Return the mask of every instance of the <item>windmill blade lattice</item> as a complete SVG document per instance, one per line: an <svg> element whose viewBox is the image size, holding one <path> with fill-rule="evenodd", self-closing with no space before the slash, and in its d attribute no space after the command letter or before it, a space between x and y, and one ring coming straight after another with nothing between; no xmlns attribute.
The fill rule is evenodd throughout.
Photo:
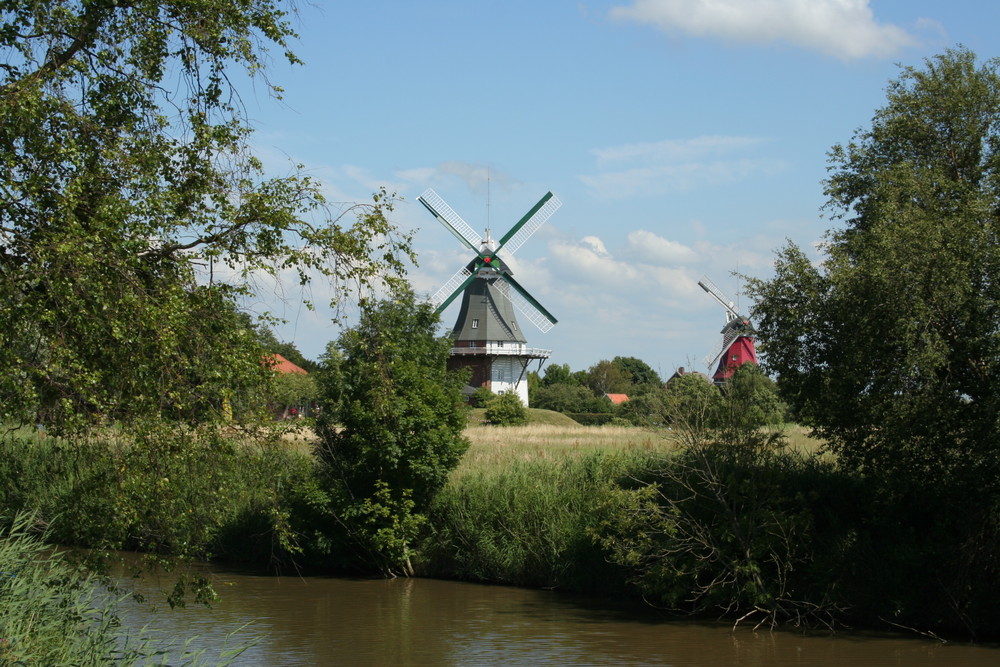
<svg viewBox="0 0 1000 667"><path fill-rule="evenodd" d="M715 353L705 357L704 362L706 366L710 368L714 365L721 355L725 353L736 339L740 335L738 331L731 329L724 333Z"/></svg>
<svg viewBox="0 0 1000 667"><path fill-rule="evenodd" d="M496 281L496 287L528 320L544 333L548 332L554 325L556 321L542 312L517 291L513 289L507 279L501 278Z"/></svg>
<svg viewBox="0 0 1000 667"><path fill-rule="evenodd" d="M457 296L461 288L467 280L472 274L468 268L464 267L455 274L430 298L435 307L442 308L447 306L446 301L450 302L449 297Z"/></svg>
<svg viewBox="0 0 1000 667"><path fill-rule="evenodd" d="M724 307L727 313L727 322L740 317L735 308L735 304L705 275L698 281L698 285Z"/></svg>
<svg viewBox="0 0 1000 667"><path fill-rule="evenodd" d="M417 199L434 215L458 238L475 251L478 252L482 239L480 235L467 223L432 189L428 189Z"/></svg>
<svg viewBox="0 0 1000 667"><path fill-rule="evenodd" d="M519 248L561 207L562 202L549 191L536 205L533 209L526 214L513 229L514 233L501 239L498 251L502 249L508 254L512 254Z"/></svg>
<svg viewBox="0 0 1000 667"><path fill-rule="evenodd" d="M497 289L507 304L512 304L528 319L543 332L547 332L558 321L513 278L509 269L496 255L502 250L507 254L515 252L561 205L560 200L548 191L497 243L492 241L488 230L482 238L432 189L428 189L418 199L461 243L474 251L474 259L450 279L432 298L440 314L459 294L467 291L475 280L486 281L486 289ZM468 305L463 300L463 314ZM478 328L478 324L473 324L471 328ZM475 317L470 322L479 322ZM508 318L514 318L512 311Z"/></svg>

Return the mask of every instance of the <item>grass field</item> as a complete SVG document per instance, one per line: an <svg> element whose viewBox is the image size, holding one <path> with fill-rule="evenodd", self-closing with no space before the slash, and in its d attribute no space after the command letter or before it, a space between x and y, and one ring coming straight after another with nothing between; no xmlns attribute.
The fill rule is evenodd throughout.
<svg viewBox="0 0 1000 667"><path fill-rule="evenodd" d="M545 410L529 409L531 422L524 426L497 427L482 424L481 411L473 410L470 415L470 425L464 432L472 444L454 475L459 476L473 470L485 470L504 466L515 461L558 460L599 450L612 451L639 449L668 452L674 445L669 431L617 426L583 426L562 414Z"/></svg>
<svg viewBox="0 0 1000 667"><path fill-rule="evenodd" d="M504 466L515 461L558 460L599 450L614 451L637 449L668 452L676 445L670 430L614 426L583 426L563 414L547 410L529 409L530 424L524 426L500 427L484 424L482 408L469 411L469 425L464 433L472 444L454 475L459 476L473 470L485 470ZM784 427L789 449L804 454L816 453L822 442L809 436L807 428L793 424ZM290 430L281 438L292 449L308 452L315 437L308 428Z"/></svg>

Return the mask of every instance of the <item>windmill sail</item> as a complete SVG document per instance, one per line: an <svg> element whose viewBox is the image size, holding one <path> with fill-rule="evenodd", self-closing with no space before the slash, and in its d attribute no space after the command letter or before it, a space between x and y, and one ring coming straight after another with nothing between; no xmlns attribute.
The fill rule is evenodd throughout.
<svg viewBox="0 0 1000 667"><path fill-rule="evenodd" d="M524 244L562 205L560 200L549 191L518 223L514 225L511 229L500 241L497 251L504 250L507 254L512 254Z"/></svg>
<svg viewBox="0 0 1000 667"><path fill-rule="evenodd" d="M705 364L710 369L718 361L718 366L713 376L713 381L720 386L732 375L736 368L745 363L757 364L757 358L753 335L753 328L748 318L739 314L733 302L707 277L703 277L697 284L725 309L726 323L721 332L723 337L715 353L705 358Z"/></svg>
<svg viewBox="0 0 1000 667"><path fill-rule="evenodd" d="M451 302L464 288L467 284L472 273L467 267L463 267L446 282L431 298L431 302L437 307L439 311L447 307Z"/></svg>
<svg viewBox="0 0 1000 667"><path fill-rule="evenodd" d="M549 191L497 242L491 240L488 233L481 238L433 189L428 189L417 199L457 238L476 253L474 260L454 274L431 298L440 314L462 292L470 289L473 281L479 279L486 281L505 299L510 302L529 320L543 332L550 330L557 320L512 277L509 270L497 255L502 250L506 256L520 248L561 205L560 200Z"/></svg>
<svg viewBox="0 0 1000 667"><path fill-rule="evenodd" d="M703 276L698 282L698 285L721 305L723 306L727 314L727 322L731 321L739 317L738 313L733 302L726 297L722 292L707 276Z"/></svg>
<svg viewBox="0 0 1000 667"><path fill-rule="evenodd" d="M523 289L508 276L504 276L497 281L497 289L534 325L544 333L548 332L558 321L536 301L527 294L522 294ZM515 285L515 289L510 288Z"/></svg>
<svg viewBox="0 0 1000 667"><path fill-rule="evenodd" d="M452 234L475 252L479 252L481 241L480 235L467 223L432 189L428 189L417 198Z"/></svg>

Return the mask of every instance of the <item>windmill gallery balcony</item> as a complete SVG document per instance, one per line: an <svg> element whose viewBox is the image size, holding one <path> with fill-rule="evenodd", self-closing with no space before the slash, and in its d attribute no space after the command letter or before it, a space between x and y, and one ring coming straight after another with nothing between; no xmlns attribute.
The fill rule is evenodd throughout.
<svg viewBox="0 0 1000 667"><path fill-rule="evenodd" d="M508 356L532 359L548 359L553 351L544 349L528 347L522 344L507 342L473 343L459 347L452 347L451 356Z"/></svg>

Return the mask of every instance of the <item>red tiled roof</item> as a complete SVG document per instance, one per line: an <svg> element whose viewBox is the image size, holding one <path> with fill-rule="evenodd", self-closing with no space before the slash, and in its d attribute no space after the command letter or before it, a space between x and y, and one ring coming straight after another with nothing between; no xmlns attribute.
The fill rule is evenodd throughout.
<svg viewBox="0 0 1000 667"><path fill-rule="evenodd" d="M613 403L617 405L628 401L629 397L625 394L618 394L608 393L604 395Z"/></svg>
<svg viewBox="0 0 1000 667"><path fill-rule="evenodd" d="M265 362L270 366L272 370L278 373L286 373L308 374L306 370L291 362L279 354L273 354L265 358Z"/></svg>

